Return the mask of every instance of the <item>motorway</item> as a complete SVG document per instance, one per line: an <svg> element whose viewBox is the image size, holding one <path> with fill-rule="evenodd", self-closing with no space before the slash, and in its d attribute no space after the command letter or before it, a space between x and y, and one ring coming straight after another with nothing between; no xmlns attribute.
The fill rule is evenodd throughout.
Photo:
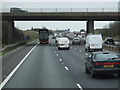
<svg viewBox="0 0 120 90"><path fill-rule="evenodd" d="M63 88L70 88L74 90L82 90L81 88L82 86L83 90L106 90L119 90L114 88L118 88L118 78L116 78L116 75L99 75L95 78L94 79L90 77L90 75L85 73L85 66L84 68L85 58L90 54L84 50L84 45L72 45L70 46L70 50L58 50L54 43L54 40L50 39L50 44L46 45L47 44L41 44L43 45L38 44L38 41L33 43L34 44L27 45L19 49L14 52L3 57L3 78L5 78L9 72L11 72L13 68L10 66L12 65L15 67L16 64L25 57L26 54L36 45L36 46L33 51L29 54L23 63L18 69L15 73L6 84L3 88L3 89L4 90L4 88ZM9 62L11 63L7 63L7 60L11 61Z"/></svg>

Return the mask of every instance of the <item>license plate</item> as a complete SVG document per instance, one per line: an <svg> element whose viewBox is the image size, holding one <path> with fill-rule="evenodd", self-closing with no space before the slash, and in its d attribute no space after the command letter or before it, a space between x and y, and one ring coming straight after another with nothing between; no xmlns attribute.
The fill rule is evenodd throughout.
<svg viewBox="0 0 120 90"><path fill-rule="evenodd" d="M64 46L64 44L60 44L60 46Z"/></svg>
<svg viewBox="0 0 120 90"><path fill-rule="evenodd" d="M91 46L95 46L93 43Z"/></svg>
<svg viewBox="0 0 120 90"><path fill-rule="evenodd" d="M110 67L114 67L114 65L104 65L105 68Z"/></svg>

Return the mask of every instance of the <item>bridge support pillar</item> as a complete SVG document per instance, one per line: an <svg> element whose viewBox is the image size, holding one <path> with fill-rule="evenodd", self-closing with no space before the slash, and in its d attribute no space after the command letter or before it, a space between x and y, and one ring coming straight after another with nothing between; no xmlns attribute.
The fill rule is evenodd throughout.
<svg viewBox="0 0 120 90"><path fill-rule="evenodd" d="M88 22L87 20L87 33L85 34L92 33L94 34L94 21L93 20L89 20Z"/></svg>
<svg viewBox="0 0 120 90"><path fill-rule="evenodd" d="M2 21L2 42L5 43L14 43L14 21Z"/></svg>

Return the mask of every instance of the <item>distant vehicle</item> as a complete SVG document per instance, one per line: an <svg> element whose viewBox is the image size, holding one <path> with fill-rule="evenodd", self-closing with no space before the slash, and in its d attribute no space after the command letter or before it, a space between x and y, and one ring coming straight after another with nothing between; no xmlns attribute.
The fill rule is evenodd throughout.
<svg viewBox="0 0 120 90"><path fill-rule="evenodd" d="M58 50L63 49L64 49L64 48L69 50L69 39L65 37L61 37L63 38L59 38L58 43Z"/></svg>
<svg viewBox="0 0 120 90"><path fill-rule="evenodd" d="M11 9L10 7L10 12L29 12L26 10L22 10L21 8L13 7Z"/></svg>
<svg viewBox="0 0 120 90"><path fill-rule="evenodd" d="M120 57L116 54L112 52L92 52L88 58L86 58L85 67L85 69L86 73L90 73L92 78L96 78L94 77L98 74L113 74L111 73L115 74L119 74L117 75L120 76Z"/></svg>
<svg viewBox="0 0 120 90"><path fill-rule="evenodd" d="M101 35L94 35L90 34L89 36L88 34L86 38L85 51L98 50L102 51L102 46L103 42L102 37Z"/></svg>
<svg viewBox="0 0 120 90"><path fill-rule="evenodd" d="M49 42L49 30L47 29L39 29L39 38L40 44L44 43L48 44Z"/></svg>
<svg viewBox="0 0 120 90"><path fill-rule="evenodd" d="M54 36L52 36L52 39L56 39L56 37Z"/></svg>
<svg viewBox="0 0 120 90"><path fill-rule="evenodd" d="M113 38L108 37L104 40L104 44L115 45L115 42Z"/></svg>
<svg viewBox="0 0 120 90"><path fill-rule="evenodd" d="M61 39L61 36L56 36L55 42L56 42L57 45L60 37Z"/></svg>
<svg viewBox="0 0 120 90"><path fill-rule="evenodd" d="M77 37L73 39L72 43L73 45L76 44L81 44L81 41L79 37Z"/></svg>

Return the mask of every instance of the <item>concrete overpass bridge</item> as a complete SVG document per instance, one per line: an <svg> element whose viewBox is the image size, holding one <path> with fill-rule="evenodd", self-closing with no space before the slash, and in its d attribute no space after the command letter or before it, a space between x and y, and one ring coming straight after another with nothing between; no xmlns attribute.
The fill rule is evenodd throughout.
<svg viewBox="0 0 120 90"><path fill-rule="evenodd" d="M11 12L2 12L2 21L7 21L9 25L10 23L13 29L14 27L14 21L87 21L87 33L94 33L94 21L120 21L118 20L119 16L119 12L104 12L106 11L102 12L71 12L73 11L67 12L57 12L57 10L54 12L43 12L41 9L41 12L15 12L17 13L13 12L15 13ZM14 32L12 28L11 36L12 34L14 37ZM13 42L14 42L13 38L12 41Z"/></svg>

